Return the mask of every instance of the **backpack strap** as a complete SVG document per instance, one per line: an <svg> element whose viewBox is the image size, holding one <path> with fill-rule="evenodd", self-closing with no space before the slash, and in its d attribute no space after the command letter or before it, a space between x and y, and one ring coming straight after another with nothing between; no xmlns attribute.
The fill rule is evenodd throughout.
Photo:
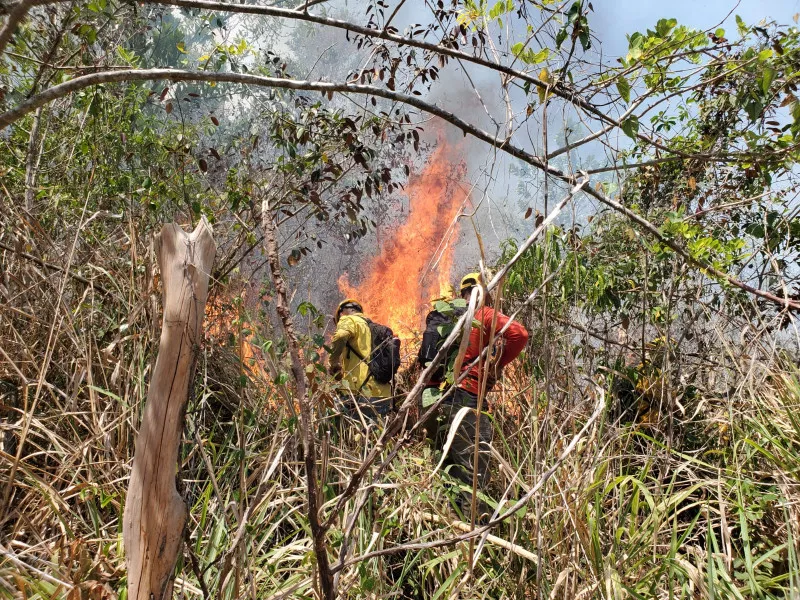
<svg viewBox="0 0 800 600"><path fill-rule="evenodd" d="M352 346L348 340L346 347L351 351L363 362L365 360L364 356L360 355L362 354Z"/></svg>
<svg viewBox="0 0 800 600"><path fill-rule="evenodd" d="M360 386L359 389L359 394L362 390L370 380L372 377L372 373L368 368L368 374L364 381Z"/></svg>
<svg viewBox="0 0 800 600"><path fill-rule="evenodd" d="M362 362L367 359L357 350L352 346L349 339L347 343L347 348L355 354ZM352 315L353 317L357 317L364 321L368 328L370 321L365 317L356 315Z"/></svg>

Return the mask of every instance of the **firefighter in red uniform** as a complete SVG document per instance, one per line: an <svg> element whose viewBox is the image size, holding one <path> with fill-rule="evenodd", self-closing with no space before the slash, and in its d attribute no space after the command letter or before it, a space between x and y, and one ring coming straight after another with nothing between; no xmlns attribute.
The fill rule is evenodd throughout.
<svg viewBox="0 0 800 600"><path fill-rule="evenodd" d="M459 410L464 406L473 409L466 414L460 424L448 454L447 461L451 466L448 472L471 488L473 481L473 459L478 396L485 373L480 370L478 363L469 367L488 345L493 320L496 314L495 332L498 339L496 346L499 356L484 357L495 367L494 373L488 373L487 391L500 375L503 368L517 357L526 345L529 333L520 323L512 322L503 334L498 334L509 322L509 317L491 308L491 298L487 297L485 306L476 311L474 320L480 323L481 327L473 326L460 374L468 371L467 375L458 385L454 393L443 401L441 410L444 420L440 429L447 433ZM479 421L479 452L476 467L479 490L484 490L488 484L490 476L489 463L492 427L488 417L484 416ZM474 287L480 284L480 273L470 273L461 280L460 291L462 298L469 300ZM469 515L470 494L460 494L459 502L463 515ZM482 502L479 514L487 509Z"/></svg>

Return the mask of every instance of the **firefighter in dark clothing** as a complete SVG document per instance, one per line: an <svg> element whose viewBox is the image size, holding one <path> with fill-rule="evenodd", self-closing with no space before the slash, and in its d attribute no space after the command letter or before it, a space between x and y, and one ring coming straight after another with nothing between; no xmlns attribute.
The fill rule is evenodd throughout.
<svg viewBox="0 0 800 600"><path fill-rule="evenodd" d="M417 361L420 369L425 369L440 351L442 344L455 326L459 317L466 311L466 303L462 298L455 299L456 293L452 285L446 284L439 296L431 300L432 309L426 316L426 323L418 353ZM447 353L436 369L432 372L420 398L419 411L420 418L427 413L427 409L437 401L448 387L448 375L452 382L452 364L458 349L456 343ZM421 424L421 428L432 441L436 439L439 427L439 411L434 411Z"/></svg>
<svg viewBox="0 0 800 600"><path fill-rule="evenodd" d="M487 391L502 372L503 368L517 357L526 345L529 332L520 324L513 321L501 336L500 331L509 323L509 317L491 308L491 298L487 297L485 306L476 311L474 318L481 326L474 325L470 333L469 343L459 375L467 374L451 395L441 403L442 422L437 436L437 445L441 448L453 422L462 407L472 408L461 421L446 458L446 463L450 464L449 473L471 488L473 481L474 446L478 397L487 369L481 370L478 363L470 366L488 345L493 319L496 319L495 330L497 339L495 348L499 355L485 357L494 367L494 372L488 374ZM489 419L484 416L479 423L479 451L476 465L478 488L484 490L490 480L489 460L492 429ZM460 287L461 297L468 301L474 287L480 284L480 273L470 273L461 280ZM471 498L468 494L461 494L459 500L463 513L468 515L468 508Z"/></svg>

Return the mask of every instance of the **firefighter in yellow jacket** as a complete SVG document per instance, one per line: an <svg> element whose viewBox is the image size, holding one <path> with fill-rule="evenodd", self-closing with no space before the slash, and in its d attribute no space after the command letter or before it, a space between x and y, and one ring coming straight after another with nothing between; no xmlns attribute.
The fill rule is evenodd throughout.
<svg viewBox="0 0 800 600"><path fill-rule="evenodd" d="M330 357L330 373L341 380L342 386L340 393L345 412L354 418L358 418L358 412L371 419L387 415L391 408L391 384L383 384L374 380L369 371L369 359L372 349L371 333L363 314L363 308L357 300L347 299L339 304L335 315L337 326L332 342L332 351Z"/></svg>

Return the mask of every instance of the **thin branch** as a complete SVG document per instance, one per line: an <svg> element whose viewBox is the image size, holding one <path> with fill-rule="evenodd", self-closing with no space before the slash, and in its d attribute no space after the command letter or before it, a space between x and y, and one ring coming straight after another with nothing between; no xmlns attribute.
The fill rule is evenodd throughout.
<svg viewBox="0 0 800 600"><path fill-rule="evenodd" d="M35 196L35 185L39 161L41 154L38 149L39 132L43 107L39 107L35 113L30 134L26 160L25 179L25 208L29 213L33 213L33 204ZM44 140L41 147L44 148Z"/></svg>
<svg viewBox="0 0 800 600"><path fill-rule="evenodd" d="M71 584L60 580L52 576L47 573L28 564L21 560L15 555L1 545L0 546L0 556L3 556L18 567L22 569L27 570L41 578L41 579L59 587L63 589L61 590L57 589L55 593L62 591L68 593L75 587Z"/></svg>
<svg viewBox="0 0 800 600"><path fill-rule="evenodd" d="M84 277L52 263L43 260L26 252L20 251L12 247L0 242L0 248L13 253L21 257L36 263L43 267L61 272L67 274L72 278L108 296L111 292L101 285Z"/></svg>
<svg viewBox="0 0 800 600"><path fill-rule="evenodd" d="M558 458L542 475L534 486L505 512L493 518L486 524L469 532L447 539L428 542L404 544L367 553L347 561L342 567L336 566L335 570L377 557L412 550L423 550L452 545L483 535L496 525L504 521L524 507L528 502L544 485L560 467L566 459L574 450L579 442L602 413L606 403L603 390L598 387L597 392L599 397L596 403L594 411L582 428L573 438Z"/></svg>
<svg viewBox="0 0 800 600"><path fill-rule="evenodd" d="M323 526L327 529L332 526L347 501L357 492L361 482L369 469L390 440L398 433L404 422L408 412L417 402L424 388L450 348L461 335L461 331L470 315L469 309L457 322L434 358L422 372L413 388L408 393L405 400L395 415L387 423L381 435L374 446L363 460L356 472L352 475L344 491L340 496L328 519ZM521 246L519 251L509 262L506 268L498 274L501 279L513 265L554 220L569 200L585 186L588 181L584 180L569 193L555 208L552 212L529 237L525 244ZM432 413L439 404L435 404L419 419L415 427ZM487 286L487 291L491 292L498 284L499 278L495 277ZM454 384L438 401L441 401L456 389ZM465 378L469 371L467 368L461 375L461 379ZM456 364L455 372L461 371Z"/></svg>
<svg viewBox="0 0 800 600"><path fill-rule="evenodd" d="M31 8L40 3L35 0L22 0L10 8L6 22L0 31L0 56L3 53L12 36L21 22L26 16Z"/></svg>
<svg viewBox="0 0 800 600"><path fill-rule="evenodd" d="M533 563L538 567L539 561L536 555L519 545L491 534L488 534L485 539L490 543L503 548ZM453 528L464 532L468 532L472 531L470 524L458 520L448 521L438 515L432 513L424 512L420 515L424 521L440 524L446 524Z"/></svg>
<svg viewBox="0 0 800 600"><path fill-rule="evenodd" d="M200 566L199 561L192 547L191 536L188 526L184 530L184 541L187 553L189 557L192 568L199 585L202 591L204 600L210 600L212 597L210 592L207 586L202 572Z"/></svg>
<svg viewBox="0 0 800 600"><path fill-rule="evenodd" d="M129 70L95 73L79 77L55 86L27 100L15 108L0 115L0 130L41 106L71 93L100 83L156 80L221 82L247 84L263 87L315 91L330 95L335 92L373 95L409 105L441 118L462 131L503 151L571 185L576 185L578 178L551 166L540 158L504 139L500 139L465 121L456 115L418 97L368 85L319 82L277 78L230 72L220 73L199 71L163 69ZM800 310L800 302L756 288L720 270L705 261L692 256L682 247L662 234L656 226L626 207L597 190L587 186L585 192L630 219L693 266L737 288L788 309Z"/></svg>
<svg viewBox="0 0 800 600"><path fill-rule="evenodd" d="M328 559L325 531L319 520L319 505L320 493L318 488L316 447L314 433L313 410L308 394L306 378L289 306L287 289L281 270L276 229L269 207L268 197L265 196L262 205L262 224L272 281L276 291L276 311L281 319L286 337L287 345L291 361L291 370L296 383L297 397L300 407L300 425L302 436L308 507L308 516L321 592L325 600L334 600L335 594L334 582Z"/></svg>
<svg viewBox="0 0 800 600"><path fill-rule="evenodd" d="M561 80L552 86L541 81L536 74L530 74L496 62L452 48L394 34L384 30L379 30L337 19L310 14L302 7L298 9L288 9L271 6L265 6L219 2L208 0L143 0L144 4L159 4L204 10L259 15L300 20L340 29L367 37L391 41L399 45L418 48L485 67L508 76L522 80L538 88L544 89L570 103L581 108L603 122L621 128L621 122L607 114L584 98ZM642 133L637 133L636 137L667 153L683 156L683 153L662 144ZM25 2L30 6L52 4L68 0L22 0L11 9L13 11Z"/></svg>

